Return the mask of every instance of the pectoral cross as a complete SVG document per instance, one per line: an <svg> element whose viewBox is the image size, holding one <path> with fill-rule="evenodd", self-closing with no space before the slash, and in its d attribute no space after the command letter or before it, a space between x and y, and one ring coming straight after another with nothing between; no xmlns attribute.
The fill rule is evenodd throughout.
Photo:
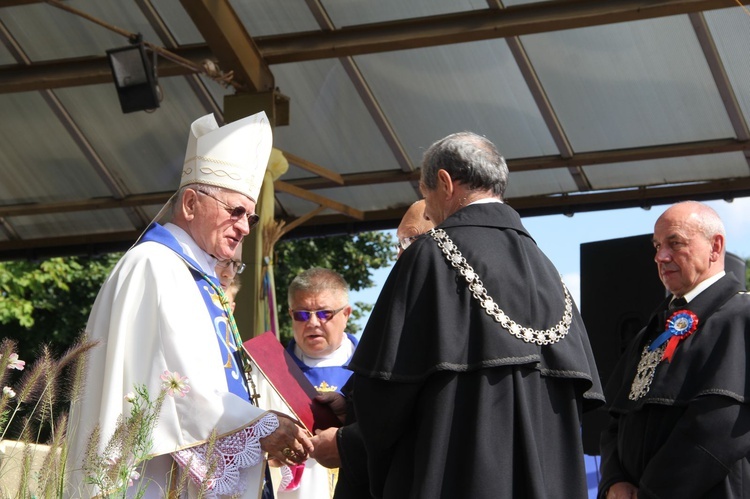
<svg viewBox="0 0 750 499"><path fill-rule="evenodd" d="M248 385L251 393L250 398L253 404L257 407L259 407L258 401L261 397L261 395L257 393L256 387L253 380L251 376L252 369L252 365L250 363L246 363L246 367L245 374Z"/></svg>

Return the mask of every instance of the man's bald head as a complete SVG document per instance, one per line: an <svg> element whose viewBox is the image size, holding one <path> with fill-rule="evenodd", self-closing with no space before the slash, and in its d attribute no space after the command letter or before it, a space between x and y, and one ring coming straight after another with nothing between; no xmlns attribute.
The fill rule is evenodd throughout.
<svg viewBox="0 0 750 499"><path fill-rule="evenodd" d="M425 201L422 199L414 203L408 208L401 221L397 229L396 233L399 243L399 256L405 247L403 241L408 245L413 239L420 235L425 233L434 227L433 223L425 218Z"/></svg>

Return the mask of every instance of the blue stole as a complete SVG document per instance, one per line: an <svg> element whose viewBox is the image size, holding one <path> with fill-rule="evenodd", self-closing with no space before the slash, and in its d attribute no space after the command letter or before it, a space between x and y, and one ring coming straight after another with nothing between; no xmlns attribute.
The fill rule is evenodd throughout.
<svg viewBox="0 0 750 499"><path fill-rule="evenodd" d="M287 347L287 351L306 377L318 391L326 392L333 391L342 394L341 389L351 376L353 372L347 369L345 364L341 366L311 367L303 363L294 353L296 342L292 338ZM354 335L347 333L346 334L356 348L358 341Z"/></svg>
<svg viewBox="0 0 750 499"><path fill-rule="evenodd" d="M207 275L195 261L184 253L176 238L161 225L153 222L137 244L149 241L161 244L169 248L185 262L193 277L205 304L214 326L229 391L244 399L249 399L249 394L243 373L243 360L242 353L238 347L241 343L235 322L230 309L228 301L220 285L218 278Z"/></svg>

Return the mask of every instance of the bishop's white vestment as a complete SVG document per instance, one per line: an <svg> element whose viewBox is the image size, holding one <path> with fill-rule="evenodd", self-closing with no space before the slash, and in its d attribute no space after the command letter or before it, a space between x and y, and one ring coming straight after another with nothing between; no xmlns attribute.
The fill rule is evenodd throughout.
<svg viewBox="0 0 750 499"><path fill-rule="evenodd" d="M130 414L130 404L125 397L137 384L146 386L153 400L162 388L161 374L166 370L188 377L190 390L184 397L165 397L158 421L152 435L153 447L144 475L131 487L134 491L139 483L147 486L145 497L166 497L167 476L173 463L171 453L205 444L214 429L220 437L232 435L250 426L254 430L238 462L251 465L239 470L245 490L242 498L260 498L265 466L265 460L258 441L279 426L276 417L252 405L248 399L230 391L228 378L243 370L220 350L220 342L232 342L228 332L223 338L220 332L229 326L210 314L202 294L211 293L214 287L195 278L189 264L172 249L153 240L136 245L124 255L102 286L92 310L87 327L88 338L101 341L90 353L82 397L72 407L68 433L68 482L66 497L91 497L99 492L85 483L81 467L89 436L97 423L101 428L100 453L113 432L119 416ZM206 275L214 276L215 259L201 250L184 231L170 223L164 227L153 225L165 238L171 238L184 257ZM192 485L188 497L194 497L197 489Z"/></svg>

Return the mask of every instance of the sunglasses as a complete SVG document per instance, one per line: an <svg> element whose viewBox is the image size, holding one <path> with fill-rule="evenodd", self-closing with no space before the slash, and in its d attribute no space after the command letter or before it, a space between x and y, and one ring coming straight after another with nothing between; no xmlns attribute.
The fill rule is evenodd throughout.
<svg viewBox="0 0 750 499"><path fill-rule="evenodd" d="M410 246L412 242L419 238L419 235L415 235L413 236L409 236L401 239L395 244L395 248L397 251L400 250L405 250Z"/></svg>
<svg viewBox="0 0 750 499"><path fill-rule="evenodd" d="M323 323L328 321L339 312L343 310L347 305L335 310L323 310L313 311L295 310L291 310L292 316L294 321L301 322L306 322L311 319L313 314L317 317L319 321Z"/></svg>
<svg viewBox="0 0 750 499"><path fill-rule="evenodd" d="M240 274L246 269L246 264L238 260L233 260L229 259L231 260L226 260L218 261L216 265L223 268L227 268L231 267L231 270L236 274Z"/></svg>
<svg viewBox="0 0 750 499"><path fill-rule="evenodd" d="M241 206L233 207L220 199L202 190L195 191L212 198L222 205L223 205L225 210L229 213L231 221L236 222L244 216L248 219L249 230L253 229L259 222L260 218L258 214L248 212L245 207Z"/></svg>

